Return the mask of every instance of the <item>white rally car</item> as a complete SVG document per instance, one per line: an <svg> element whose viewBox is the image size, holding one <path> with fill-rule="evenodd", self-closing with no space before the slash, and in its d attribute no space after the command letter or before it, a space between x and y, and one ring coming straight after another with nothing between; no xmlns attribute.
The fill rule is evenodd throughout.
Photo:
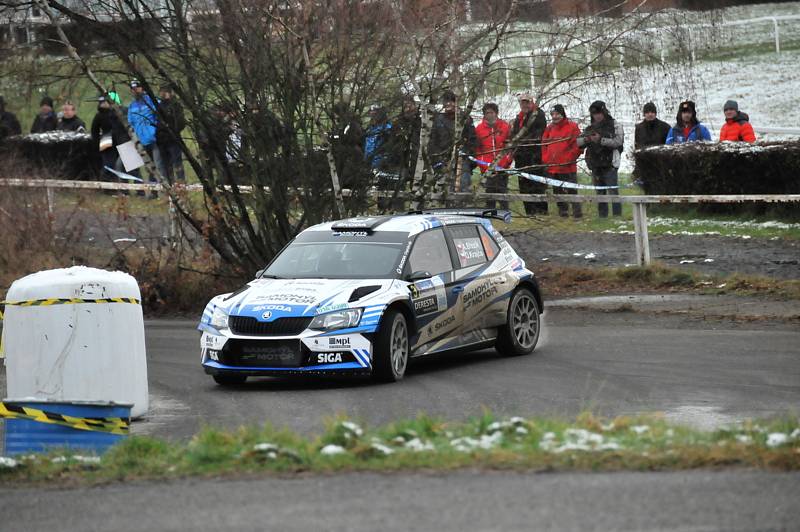
<svg viewBox="0 0 800 532"><path fill-rule="evenodd" d="M250 376L275 376L295 374L370 374L381 381L401 380L410 358L453 350L481 348L494 345L501 354L518 355L532 352L538 340L543 302L534 275L487 218L511 219L506 211L438 209L401 215L357 218L321 224L304 230L252 281L235 292L214 297L206 306L200 324L202 366L221 385L241 384Z"/></svg>

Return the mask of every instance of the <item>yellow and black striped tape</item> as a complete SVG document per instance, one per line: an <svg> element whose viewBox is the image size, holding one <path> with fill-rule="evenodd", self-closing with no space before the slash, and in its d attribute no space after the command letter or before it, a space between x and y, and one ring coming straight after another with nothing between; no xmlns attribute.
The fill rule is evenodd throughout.
<svg viewBox="0 0 800 532"><path fill-rule="evenodd" d="M29 407L0 402L0 418L33 420L39 422L59 425L81 430L111 433L121 435L129 434L130 418L82 418L55 413Z"/></svg>
<svg viewBox="0 0 800 532"><path fill-rule="evenodd" d="M49 298L45 299L18 301L0 301L0 306L20 306L24 307L33 306L46 306L70 304L87 304L96 303L100 304L117 303L140 304L140 301L134 298L101 298L95 299L73 298ZM0 310L0 320L4 315Z"/></svg>

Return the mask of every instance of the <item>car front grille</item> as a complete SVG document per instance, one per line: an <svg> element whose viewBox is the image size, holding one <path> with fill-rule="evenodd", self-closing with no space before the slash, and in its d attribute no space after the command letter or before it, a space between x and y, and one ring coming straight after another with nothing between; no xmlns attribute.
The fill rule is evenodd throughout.
<svg viewBox="0 0 800 532"><path fill-rule="evenodd" d="M291 317L279 318L271 322L261 322L252 317L234 316L229 317L229 326L232 332L238 335L261 336L285 336L298 334L305 330L312 320L312 317Z"/></svg>
<svg viewBox="0 0 800 532"><path fill-rule="evenodd" d="M250 340L230 339L220 353L220 362L228 366L247 367L297 367L303 365L303 354L299 340Z"/></svg>

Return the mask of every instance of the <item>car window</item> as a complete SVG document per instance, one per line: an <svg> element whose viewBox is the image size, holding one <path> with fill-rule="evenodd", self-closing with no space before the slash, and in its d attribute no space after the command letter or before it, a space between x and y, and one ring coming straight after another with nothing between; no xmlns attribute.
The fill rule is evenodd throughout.
<svg viewBox="0 0 800 532"><path fill-rule="evenodd" d="M403 243L395 242L306 242L296 241L291 244L274 260L265 273L283 278L351 278L355 279L384 278L392 278L403 247Z"/></svg>
<svg viewBox="0 0 800 532"><path fill-rule="evenodd" d="M491 261L496 257L499 251L499 247L492 236L488 234L488 233L483 226L478 226L478 229L482 243L483 243L484 251L486 255L488 260Z"/></svg>
<svg viewBox="0 0 800 532"><path fill-rule="evenodd" d="M419 271L428 271L432 276L452 270L452 262L442 228L421 232L415 240L414 246L409 257L409 270L411 273Z"/></svg>
<svg viewBox="0 0 800 532"><path fill-rule="evenodd" d="M477 229L477 225L461 225L459 226L453 226L449 228L459 261L459 267L463 268L483 263L487 261L482 241Z"/></svg>

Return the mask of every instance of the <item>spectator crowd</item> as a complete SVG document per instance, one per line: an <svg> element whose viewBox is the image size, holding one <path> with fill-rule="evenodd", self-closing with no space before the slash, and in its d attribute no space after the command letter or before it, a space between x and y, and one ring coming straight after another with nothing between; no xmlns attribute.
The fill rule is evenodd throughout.
<svg viewBox="0 0 800 532"><path fill-rule="evenodd" d="M454 177L450 192L472 192L474 169L480 176L480 185L488 193L508 193L509 177L516 175L521 194L542 194L549 184L527 177L533 175L567 183L577 183L577 164L582 156L598 194L618 194L618 173L625 142L622 124L614 118L604 101L594 101L588 108L588 124L581 129L562 104L554 103L546 114L531 93L518 94L519 111L510 123L501 119L498 104L489 101L483 105L481 119L476 126L471 116L459 110L455 93L445 92L441 99L441 110L434 115L427 142L427 153L437 186L442 187ZM365 127L345 103L332 109L328 141L343 187L353 186L352 177L370 170L378 190L401 192L412 188L418 162L422 124L418 102L408 95L395 115L379 104L370 106ZM160 172L170 183L184 181L181 134L186 125L183 110L169 85L160 86L158 98L151 98L137 80L130 81L131 103L124 111L129 125ZM64 100L57 115L52 97L44 96L29 132L69 131L89 133L99 152L102 167L120 172L124 169L117 148L131 139L111 104L122 105L118 93L110 91L96 97L97 109L88 131L73 102ZM642 121L635 125L634 149L712 140L709 130L699 119L695 102L685 101L680 104L673 125L659 119L657 107L651 101L642 108ZM737 102L729 99L723 106L725 121L720 132L719 141L755 142L755 135L747 114L740 111ZM220 119L231 146L227 159L234 160L237 149L247 142L246 136L235 125L232 113L211 110ZM8 136L21 134L21 125L0 96L0 142ZM548 214L548 203L526 201L523 206L527 215ZM382 197L378 205L381 210L402 208L403 201ZM577 194L577 188L554 186L555 194ZM569 216L569 203L558 202L558 215ZM572 217L582 217L581 203L572 203ZM608 203L598 203L599 216L608 217ZM621 203L612 203L611 215L621 215ZM508 201L500 201L500 208L508 208ZM107 172L108 179L116 179L114 172ZM487 207L496 207L496 201L488 201ZM138 169L129 173L139 178ZM204 139L197 139L202 149Z"/></svg>

